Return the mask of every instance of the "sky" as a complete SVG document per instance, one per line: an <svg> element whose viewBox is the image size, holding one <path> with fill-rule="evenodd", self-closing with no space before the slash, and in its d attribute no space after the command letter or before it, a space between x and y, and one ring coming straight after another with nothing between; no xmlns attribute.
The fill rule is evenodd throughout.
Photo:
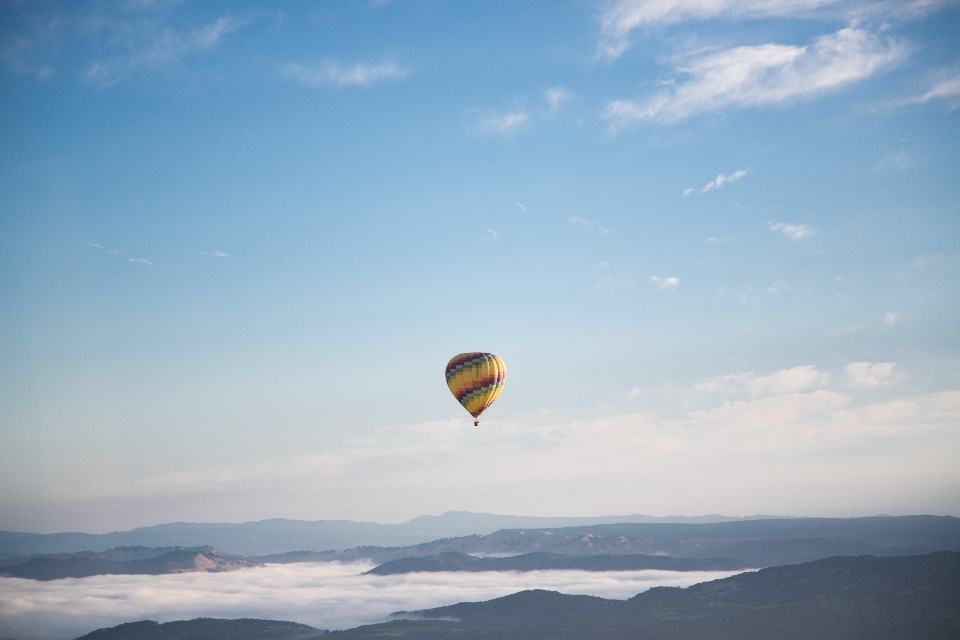
<svg viewBox="0 0 960 640"><path fill-rule="evenodd" d="M429 0L310 2L131 0L84 2L1 1L0 14L0 530L101 532L174 521L243 521L277 517L395 522L451 510L550 516L756 514L839 516L922 513L960 515L960 39L960 3L940 0L644 0L452 3ZM496 353L509 370L504 391L476 428L443 384L446 361L468 350Z"/></svg>
<svg viewBox="0 0 960 640"><path fill-rule="evenodd" d="M388 621L392 612L421 610L466 601L489 600L527 589L548 589L570 594L626 599L655 586L683 587L740 573L735 571L694 571L686 572L650 570L596 572L572 570L552 570L521 572L427 572L382 576L359 574L372 568L373 564L293 563L221 573L188 573L155 575L107 575L42 581L0 577L0 632L13 637L35 640L67 640L97 629L143 619L165 622L202 617L288 619L323 629L341 629Z"/></svg>

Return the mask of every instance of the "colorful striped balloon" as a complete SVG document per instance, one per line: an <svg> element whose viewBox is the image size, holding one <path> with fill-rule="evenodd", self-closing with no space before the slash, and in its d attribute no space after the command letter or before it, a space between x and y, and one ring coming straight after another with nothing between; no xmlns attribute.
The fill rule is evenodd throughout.
<svg viewBox="0 0 960 640"><path fill-rule="evenodd" d="M446 379L448 387L460 404L476 419L494 402L502 390L506 376L506 368L502 360L492 353L471 352L458 355L450 360L446 368ZM479 425L479 421L475 419L475 425Z"/></svg>

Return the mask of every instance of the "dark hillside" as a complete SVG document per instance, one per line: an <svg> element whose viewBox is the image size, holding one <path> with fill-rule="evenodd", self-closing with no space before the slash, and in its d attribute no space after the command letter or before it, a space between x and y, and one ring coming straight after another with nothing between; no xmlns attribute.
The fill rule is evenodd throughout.
<svg viewBox="0 0 960 640"><path fill-rule="evenodd" d="M568 639L721 640L858 640L864 638L883 640L955 640L960 638L960 553L944 552L920 556L889 557L836 557L804 564L775 567L683 588L656 588L624 601L567 595L545 591L528 591L485 602L464 603L408 614L415 619L362 627L329 635L331 639L386 637L441 640L446 638L524 640Z"/></svg>
<svg viewBox="0 0 960 640"><path fill-rule="evenodd" d="M289 622L253 619L225 620L221 619L199 618L187 621L177 621L160 624L147 620L123 624L115 627L100 629L83 636L77 640L304 640L326 634L326 632L301 624Z"/></svg>

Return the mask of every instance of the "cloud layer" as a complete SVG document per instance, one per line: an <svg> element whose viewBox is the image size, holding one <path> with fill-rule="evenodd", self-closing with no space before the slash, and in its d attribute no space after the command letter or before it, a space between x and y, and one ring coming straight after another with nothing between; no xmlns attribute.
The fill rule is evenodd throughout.
<svg viewBox="0 0 960 640"><path fill-rule="evenodd" d="M726 109L780 104L815 97L867 78L905 59L909 50L906 44L890 38L882 38L861 29L851 27L818 38L809 46L774 44L738 47L689 59L678 66L676 70L689 78L677 86L642 100L616 100L608 103L602 114L617 128L639 121L670 124L699 114Z"/></svg>
<svg viewBox="0 0 960 640"><path fill-rule="evenodd" d="M570 571L417 573L393 576L360 576L373 565L297 563L223 573L195 573L154 576L99 576L43 582L22 579L0 578L0 636L36 640L67 640L102 627L148 618L162 622L200 617L285 619L309 624L318 628L339 629L385 621L392 612L436 607L460 602L489 599L532 588L623 599L655 586L688 586L698 582L725 577L737 572L679 572L651 571L603 572Z"/></svg>

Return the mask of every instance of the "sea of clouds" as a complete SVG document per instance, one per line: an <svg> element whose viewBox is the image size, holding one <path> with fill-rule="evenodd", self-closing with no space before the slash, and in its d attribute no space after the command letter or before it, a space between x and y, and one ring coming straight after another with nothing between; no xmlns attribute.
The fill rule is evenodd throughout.
<svg viewBox="0 0 960 640"><path fill-rule="evenodd" d="M731 575L738 572L680 572L647 570L614 572L564 571L500 572L438 572L381 576L361 574L375 565L368 564L298 563L270 565L226 573L190 573L153 576L141 575L106 575L44 582L15 578L0 578L0 637L21 640L64 640L78 637L95 629L143 619L166 621L204 617L237 618L245 617L290 620L326 629L342 629L389 620L391 612L417 610L468 601L486 600L533 588L624 599L655 586L686 586Z"/></svg>

